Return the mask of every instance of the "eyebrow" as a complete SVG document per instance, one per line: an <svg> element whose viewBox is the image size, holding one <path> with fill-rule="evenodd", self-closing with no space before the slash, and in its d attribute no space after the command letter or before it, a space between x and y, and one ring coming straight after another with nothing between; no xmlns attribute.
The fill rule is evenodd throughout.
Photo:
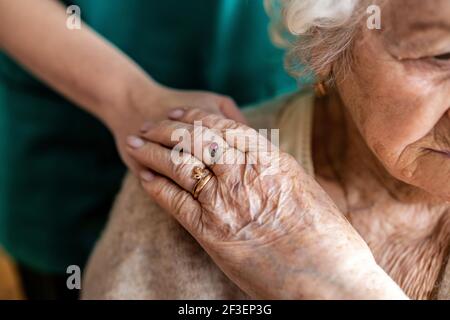
<svg viewBox="0 0 450 320"><path fill-rule="evenodd" d="M410 25L411 29L415 30L434 29L438 29L448 31L450 32L450 23L441 21L442 22L431 21L427 21L429 22L415 22Z"/></svg>

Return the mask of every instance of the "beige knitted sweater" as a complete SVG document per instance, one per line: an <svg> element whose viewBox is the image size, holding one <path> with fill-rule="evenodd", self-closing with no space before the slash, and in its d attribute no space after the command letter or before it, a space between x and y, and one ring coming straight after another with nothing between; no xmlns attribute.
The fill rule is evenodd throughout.
<svg viewBox="0 0 450 320"><path fill-rule="evenodd" d="M117 198L108 223L90 259L83 279L82 298L87 299L244 299L249 298L226 277L197 243L179 224L150 200L140 187L138 182L134 176L128 175ZM310 93L279 98L256 108L250 108L245 111L252 127L259 129L280 128L280 148L294 156L309 174L313 175L313 167L311 153L311 140L313 109L313 97ZM450 263L440 285L439 299L450 299Z"/></svg>

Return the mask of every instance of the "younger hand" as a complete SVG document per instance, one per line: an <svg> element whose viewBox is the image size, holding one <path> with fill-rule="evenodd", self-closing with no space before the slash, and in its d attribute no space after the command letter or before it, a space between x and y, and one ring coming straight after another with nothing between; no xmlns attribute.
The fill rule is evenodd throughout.
<svg viewBox="0 0 450 320"><path fill-rule="evenodd" d="M186 109L197 108L216 114L221 114L226 117L242 123L246 122L245 118L231 98L221 95L208 92L198 91L190 91L176 90L156 85L142 92L141 96L130 97L130 103L126 106L122 106L120 110L112 110L109 115L104 121L114 135L120 155L127 166L136 174L143 168L127 154L125 147L125 141L127 136L133 134L146 126L146 121L155 122L165 119L170 110L179 107Z"/></svg>

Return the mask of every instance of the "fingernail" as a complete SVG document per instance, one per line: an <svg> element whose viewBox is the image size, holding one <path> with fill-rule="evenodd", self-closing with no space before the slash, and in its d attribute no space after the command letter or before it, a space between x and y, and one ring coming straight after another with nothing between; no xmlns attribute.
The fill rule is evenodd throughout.
<svg viewBox="0 0 450 320"><path fill-rule="evenodd" d="M153 126L154 128L154 123L153 123L149 121L145 122L142 126L140 130L141 133L145 133L151 129Z"/></svg>
<svg viewBox="0 0 450 320"><path fill-rule="evenodd" d="M140 174L141 179L148 182L152 181L154 179L155 175L151 172L147 170L148 171L142 171Z"/></svg>
<svg viewBox="0 0 450 320"><path fill-rule="evenodd" d="M131 136L127 137L127 143L130 147L135 148L139 148L143 146L145 142L140 138L136 136Z"/></svg>
<svg viewBox="0 0 450 320"><path fill-rule="evenodd" d="M185 112L185 110L178 108L179 109L175 109L169 112L169 118L176 119L177 119L183 116Z"/></svg>

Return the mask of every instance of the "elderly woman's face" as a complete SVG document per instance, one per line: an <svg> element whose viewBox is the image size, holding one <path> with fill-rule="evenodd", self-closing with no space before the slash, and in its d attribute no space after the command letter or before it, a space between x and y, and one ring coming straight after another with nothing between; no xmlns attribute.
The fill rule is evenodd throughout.
<svg viewBox="0 0 450 320"><path fill-rule="evenodd" d="M355 59L353 72L342 79L338 79L338 87L341 97L370 148L390 173L397 178L409 184L417 186L433 194L450 201L450 0L397 0L389 2L382 10L382 30L368 30L364 22L362 35L358 39L353 50Z"/></svg>

